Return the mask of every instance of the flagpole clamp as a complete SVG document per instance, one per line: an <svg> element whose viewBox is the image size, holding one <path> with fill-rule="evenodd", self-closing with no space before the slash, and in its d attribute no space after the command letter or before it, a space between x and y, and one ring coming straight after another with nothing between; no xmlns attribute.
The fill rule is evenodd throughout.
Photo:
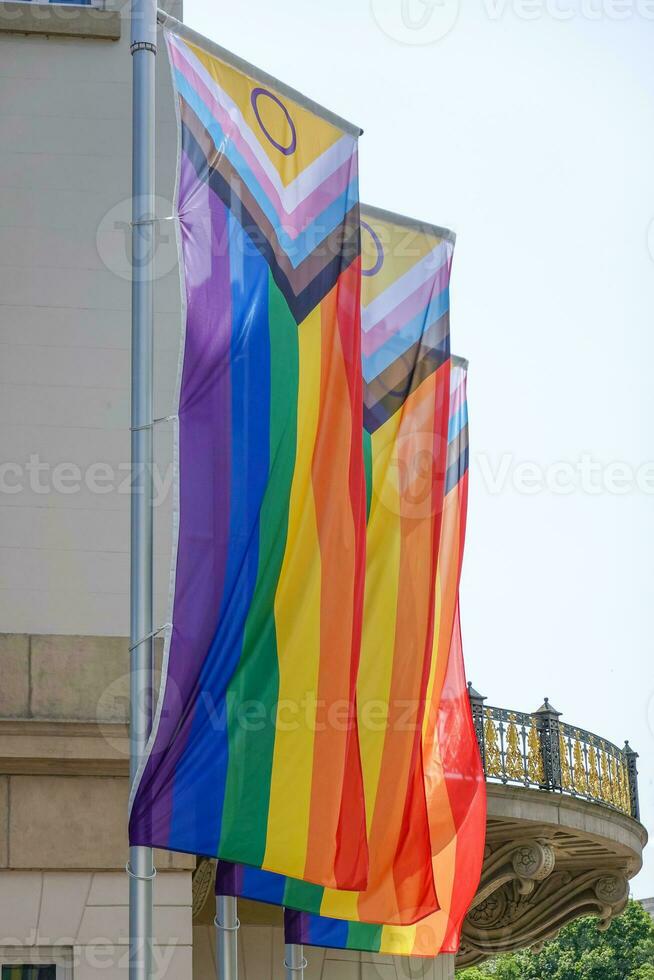
<svg viewBox="0 0 654 980"><path fill-rule="evenodd" d="M162 417L154 418L150 422L137 426L130 426L130 431L134 432L136 431L140 431L154 427L157 424L178 419L178 414L173 414Z"/></svg>
<svg viewBox="0 0 654 980"><path fill-rule="evenodd" d="M178 219L179 215L156 216L151 218L146 218L138 219L129 223L131 227L154 224L165 221L172 221Z"/></svg>
<svg viewBox="0 0 654 980"><path fill-rule="evenodd" d="M143 50L149 51L156 56L157 52L157 45L150 42L142 41L138 41L130 44L130 53L133 55L136 51Z"/></svg>
<svg viewBox="0 0 654 980"><path fill-rule="evenodd" d="M172 627L173 624L169 622L162 625L141 638L135 643L129 647L129 652L132 652L146 641L156 636L167 629Z"/></svg>
<svg viewBox="0 0 654 980"><path fill-rule="evenodd" d="M151 875L141 875L137 874L133 871L129 862L127 862L125 866L125 870L128 876L136 880L143 881L153 881L157 874L157 869L153 865L153 871Z"/></svg>
<svg viewBox="0 0 654 980"><path fill-rule="evenodd" d="M237 932L240 928L241 923L237 917L235 926L228 926L222 925L218 920L217 914L214 918L214 926L218 929L225 932Z"/></svg>
<svg viewBox="0 0 654 980"><path fill-rule="evenodd" d="M308 967L308 963L307 958L303 956L301 965L297 966L292 966L284 959L284 968L292 972L301 972Z"/></svg>

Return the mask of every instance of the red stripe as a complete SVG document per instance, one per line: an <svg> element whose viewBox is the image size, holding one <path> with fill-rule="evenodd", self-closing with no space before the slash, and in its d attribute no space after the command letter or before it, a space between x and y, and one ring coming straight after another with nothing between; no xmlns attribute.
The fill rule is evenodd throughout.
<svg viewBox="0 0 654 980"><path fill-rule="evenodd" d="M366 544L366 498L365 475L360 439L363 428L363 387L361 369L361 328L360 321L361 299L360 258L342 274L337 285L337 319L350 397L353 435L351 447L349 474L350 497L355 524L355 588L352 631L351 683L353 694L353 714L350 718L344 786L336 845L335 877L338 884L349 879L352 868L356 868L356 877L367 881L369 867L363 778L357 725L356 684L360 662L365 579ZM350 786L361 787L361 796L356 816L345 804L347 798L353 796ZM360 848L348 830L355 818L366 843L365 849ZM356 328L352 329L353 317Z"/></svg>
<svg viewBox="0 0 654 980"><path fill-rule="evenodd" d="M457 836L454 883L448 909L448 921L441 951L454 953L458 951L463 921L477 890L481 874L485 843L486 819L486 785L467 691L458 606L447 673L442 696L442 708L439 714L439 739L442 751L446 785Z"/></svg>

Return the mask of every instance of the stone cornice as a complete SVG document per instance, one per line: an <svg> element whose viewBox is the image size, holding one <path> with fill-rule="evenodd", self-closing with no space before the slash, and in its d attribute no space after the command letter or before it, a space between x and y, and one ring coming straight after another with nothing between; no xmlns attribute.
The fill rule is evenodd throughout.
<svg viewBox="0 0 654 980"><path fill-rule="evenodd" d="M129 744L128 729L126 725L104 723L5 719L0 721L0 775L32 774L45 775L76 775L127 776L129 771Z"/></svg>
<svg viewBox="0 0 654 980"><path fill-rule="evenodd" d="M640 857L648 841L648 832L642 824L627 815L585 800L551 792L487 783L489 835L493 835L493 826L496 821L502 835L509 821L520 821L526 833L536 833L529 829L529 825L556 825L561 832L580 833L602 841L610 841L615 850L626 855Z"/></svg>

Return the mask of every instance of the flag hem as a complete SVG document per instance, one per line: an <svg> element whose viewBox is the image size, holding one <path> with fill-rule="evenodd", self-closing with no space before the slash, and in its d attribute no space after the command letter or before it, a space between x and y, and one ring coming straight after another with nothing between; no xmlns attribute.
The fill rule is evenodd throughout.
<svg viewBox="0 0 654 980"><path fill-rule="evenodd" d="M317 115L346 133L357 137L363 134L363 129L339 116L287 84L223 47L204 35L194 30L159 7L157 13L158 23L175 34L202 48L228 65L264 85L269 85L304 108Z"/></svg>
<svg viewBox="0 0 654 980"><path fill-rule="evenodd" d="M165 635L161 673L151 731L143 754L131 784L128 805L128 819L131 815L132 807L155 742L163 708L168 678L169 655L175 626L173 617L180 527L180 473L179 466L180 432L179 409L186 348L187 304L185 270L182 254L181 226L179 220L173 221L177 254L180 295L180 334L174 402L173 444L172 503L172 543L166 621L171 624ZM173 194L173 214L178 217L181 174L181 117L179 100L174 96L177 144L175 176ZM174 67L166 46L166 55L174 90Z"/></svg>
<svg viewBox="0 0 654 980"><path fill-rule="evenodd" d="M453 230L426 222L414 218L361 202L360 205L360 210L363 215L368 215L374 218L414 229L421 232L431 233L444 240L455 244L456 240L456 234Z"/></svg>

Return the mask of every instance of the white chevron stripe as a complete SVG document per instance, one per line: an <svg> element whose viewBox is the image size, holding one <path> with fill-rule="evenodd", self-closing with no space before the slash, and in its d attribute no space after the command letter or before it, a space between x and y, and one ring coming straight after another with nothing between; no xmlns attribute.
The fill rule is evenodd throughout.
<svg viewBox="0 0 654 980"><path fill-rule="evenodd" d="M352 157L352 148L354 137L345 134L292 180L288 186L284 186L276 169L238 107L222 88L221 89L194 53L175 35L169 34L169 39L185 62L200 76L215 98L229 116L277 191L285 211L288 215L345 162Z"/></svg>
<svg viewBox="0 0 654 980"><path fill-rule="evenodd" d="M451 243L443 241L438 245L365 307L362 308L362 330L367 332L390 313L394 309L434 275L447 259L448 251L452 249Z"/></svg>

